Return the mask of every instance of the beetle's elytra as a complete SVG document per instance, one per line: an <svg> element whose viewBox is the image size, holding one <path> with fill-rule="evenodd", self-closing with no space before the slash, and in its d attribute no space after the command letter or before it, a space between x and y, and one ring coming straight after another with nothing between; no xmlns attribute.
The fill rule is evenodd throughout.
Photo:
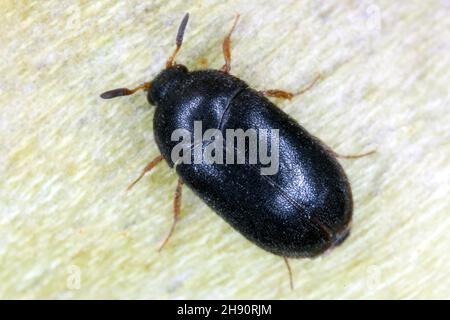
<svg viewBox="0 0 450 320"><path fill-rule="evenodd" d="M122 88L105 92L101 97L108 98L132 94L140 89L146 90L149 103L156 106L154 118L154 133L161 155L148 164L136 182L148 171L164 158L171 168L175 165L171 158L171 152L177 142L172 140L171 135L176 130L182 128L190 132L194 132L194 121L201 121L203 133L208 129L217 129L224 133L226 129L279 129L279 171L272 175L261 175L259 171L261 164L237 164L233 165L219 164L176 164L176 173L180 176L174 203L175 215L170 236L180 213L181 191L184 182L210 207L245 237L265 250L284 257L313 257L340 243L348 236L352 217L352 195L350 185L342 168L336 159L336 154L309 133L293 119L268 100L267 96L291 99L293 94L279 90L255 91L245 82L230 74L230 37L238 19L237 17L232 29L225 39L223 45L225 64L220 70L206 70L190 71L184 66L173 62L181 45L188 18L187 14L181 23L176 40L176 49L163 70L151 81L131 90Z"/></svg>

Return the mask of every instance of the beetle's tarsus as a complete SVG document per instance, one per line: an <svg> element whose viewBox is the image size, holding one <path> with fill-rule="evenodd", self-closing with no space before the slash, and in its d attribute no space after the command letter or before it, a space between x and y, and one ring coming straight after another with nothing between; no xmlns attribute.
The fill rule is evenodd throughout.
<svg viewBox="0 0 450 320"><path fill-rule="evenodd" d="M309 84L304 88L295 93L277 89L264 90L258 91L262 94L267 97L271 97L285 99L290 100L296 96L300 95L311 89L322 77L319 73L310 84Z"/></svg>
<svg viewBox="0 0 450 320"><path fill-rule="evenodd" d="M315 86L318 81L322 79L322 75L319 73L314 79L312 82L302 89L295 93L294 92L294 96L298 96L303 94L304 93L308 91L313 87Z"/></svg>

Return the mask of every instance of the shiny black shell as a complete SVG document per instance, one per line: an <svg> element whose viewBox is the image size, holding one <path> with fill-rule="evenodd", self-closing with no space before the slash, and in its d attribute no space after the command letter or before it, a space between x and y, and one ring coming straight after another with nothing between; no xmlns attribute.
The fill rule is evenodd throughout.
<svg viewBox="0 0 450 320"><path fill-rule="evenodd" d="M252 89L243 81L233 76L217 70L203 70L190 72L183 65L176 65L162 71L153 81L147 97L149 102L156 106L154 121L154 133L157 144L166 161L172 168L171 151L178 141L171 141L171 134L176 129L183 128L193 132L193 121L202 121L204 131L211 128L221 129L279 129L279 170L276 175L262 176L258 165L194 164L178 164L175 169L183 180L203 201L246 238L265 250L284 257L313 257L342 242L348 236L352 213L352 198L350 185L343 170L331 150L309 133L293 119L256 90Z"/></svg>

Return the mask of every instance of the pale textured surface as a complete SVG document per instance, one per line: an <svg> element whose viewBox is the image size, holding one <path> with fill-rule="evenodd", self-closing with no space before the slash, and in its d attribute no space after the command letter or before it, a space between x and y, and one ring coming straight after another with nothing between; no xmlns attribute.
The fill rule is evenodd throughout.
<svg viewBox="0 0 450 320"><path fill-rule="evenodd" d="M0 8L0 72L0 298L450 298L450 200L450 91L450 5L448 1L229 1L126 1L2 1ZM356 153L376 147L378 154L360 160L342 161L354 188L355 212L352 236L340 248L316 260L291 260L296 289L289 290L287 272L282 259L262 251L234 231L188 190L184 193L182 218L169 245L158 255L157 248L169 229L172 217L172 199L177 177L163 163L127 195L123 191L145 164L158 153L152 134L152 114L143 94L104 102L97 95L105 90L125 85L132 86L150 79L162 68L173 47L176 29L184 12L191 13L184 46L177 60L193 68L222 66L221 43L237 11L242 16L233 38L233 72L256 88L297 90L322 71L325 81L291 102L276 102L312 132L340 153Z"/></svg>

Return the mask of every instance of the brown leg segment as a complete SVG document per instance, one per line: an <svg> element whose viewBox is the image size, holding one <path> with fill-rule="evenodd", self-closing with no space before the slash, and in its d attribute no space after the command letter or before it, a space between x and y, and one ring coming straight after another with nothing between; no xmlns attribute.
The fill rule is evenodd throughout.
<svg viewBox="0 0 450 320"><path fill-rule="evenodd" d="M140 175L135 181L130 184L126 190L129 191L135 184L141 180L143 176L153 168L164 159L162 155L160 155L158 156L148 163L142 171Z"/></svg>
<svg viewBox="0 0 450 320"><path fill-rule="evenodd" d="M294 97L295 94L290 92L275 89L273 90L268 90L260 91L263 95L268 97L272 97L290 100Z"/></svg>
<svg viewBox="0 0 450 320"><path fill-rule="evenodd" d="M304 88L299 91L295 93L293 93L281 90L273 89L275 90L268 90L260 91L262 94L268 97L272 97L286 99L290 100L295 96L301 95L302 94L309 90L322 78L320 74L311 82L311 83Z"/></svg>
<svg viewBox="0 0 450 320"><path fill-rule="evenodd" d="M290 286L291 290L294 290L293 277L291 268L288 261L287 257L283 257L283 258L288 270L290 282Z"/></svg>
<svg viewBox="0 0 450 320"><path fill-rule="evenodd" d="M174 218L170 231L158 250L159 251L161 251L166 244L173 233L175 229L176 224L178 221L181 212L181 208L182 192L183 182L181 178L179 178L178 181L175 194L174 201Z"/></svg>
<svg viewBox="0 0 450 320"><path fill-rule="evenodd" d="M231 36L236 26L240 16L241 15L237 14L233 25L227 36L225 38L223 42L223 52L225 60L225 64L224 65L220 70L226 73L229 73L231 69Z"/></svg>
<svg viewBox="0 0 450 320"><path fill-rule="evenodd" d="M322 75L320 74L318 74L311 83L299 91L294 94L295 96L300 95L306 92L312 88L321 78L322 80Z"/></svg>

